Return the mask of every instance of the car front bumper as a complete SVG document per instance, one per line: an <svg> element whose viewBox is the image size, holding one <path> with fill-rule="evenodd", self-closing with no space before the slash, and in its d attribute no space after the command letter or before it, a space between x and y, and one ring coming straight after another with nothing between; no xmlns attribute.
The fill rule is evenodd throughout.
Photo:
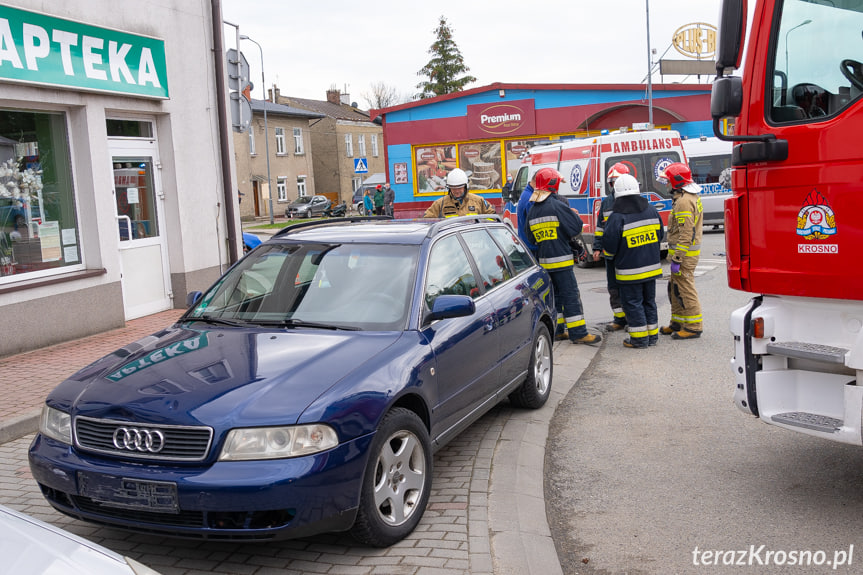
<svg viewBox="0 0 863 575"><path fill-rule="evenodd" d="M372 435L341 444L328 452L298 458L260 461L233 461L194 466L157 462L119 460L81 452L38 434L30 447L29 458L31 471L48 502L59 511L80 519L136 531L199 539L258 541L302 537L319 533L346 530L354 523L368 448Z"/></svg>

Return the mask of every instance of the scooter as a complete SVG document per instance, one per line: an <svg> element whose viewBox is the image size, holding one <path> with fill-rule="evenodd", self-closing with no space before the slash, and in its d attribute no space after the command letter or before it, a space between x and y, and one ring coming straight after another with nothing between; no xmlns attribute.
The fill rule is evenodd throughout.
<svg viewBox="0 0 863 575"><path fill-rule="evenodd" d="M345 202L342 202L334 207L332 206L328 207L322 214L326 217L342 217L346 216L347 210L347 206Z"/></svg>

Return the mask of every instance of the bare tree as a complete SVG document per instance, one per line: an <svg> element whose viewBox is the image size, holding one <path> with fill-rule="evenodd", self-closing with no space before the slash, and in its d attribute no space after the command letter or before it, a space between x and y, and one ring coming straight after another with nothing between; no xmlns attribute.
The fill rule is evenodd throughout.
<svg viewBox="0 0 863 575"><path fill-rule="evenodd" d="M370 109L380 109L392 106L400 103L400 99L395 87L388 85L383 82L377 82L370 85L371 92L365 92L361 95L367 103Z"/></svg>

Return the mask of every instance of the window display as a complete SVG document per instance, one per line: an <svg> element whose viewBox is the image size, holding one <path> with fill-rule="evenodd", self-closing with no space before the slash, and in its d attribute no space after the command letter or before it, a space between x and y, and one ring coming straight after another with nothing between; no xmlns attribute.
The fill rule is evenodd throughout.
<svg viewBox="0 0 863 575"><path fill-rule="evenodd" d="M60 113L33 112L0 109L0 283L11 277L82 264L65 115Z"/></svg>

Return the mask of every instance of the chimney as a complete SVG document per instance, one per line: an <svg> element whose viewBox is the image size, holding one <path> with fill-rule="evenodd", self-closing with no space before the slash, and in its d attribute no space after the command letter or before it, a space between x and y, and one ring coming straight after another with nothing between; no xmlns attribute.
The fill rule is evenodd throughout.
<svg viewBox="0 0 863 575"><path fill-rule="evenodd" d="M326 91L327 97L327 102L335 104L340 104L340 90L333 88Z"/></svg>
<svg viewBox="0 0 863 575"><path fill-rule="evenodd" d="M273 102L276 103L280 103L280 89L275 85L274 84L273 89L274 95Z"/></svg>

